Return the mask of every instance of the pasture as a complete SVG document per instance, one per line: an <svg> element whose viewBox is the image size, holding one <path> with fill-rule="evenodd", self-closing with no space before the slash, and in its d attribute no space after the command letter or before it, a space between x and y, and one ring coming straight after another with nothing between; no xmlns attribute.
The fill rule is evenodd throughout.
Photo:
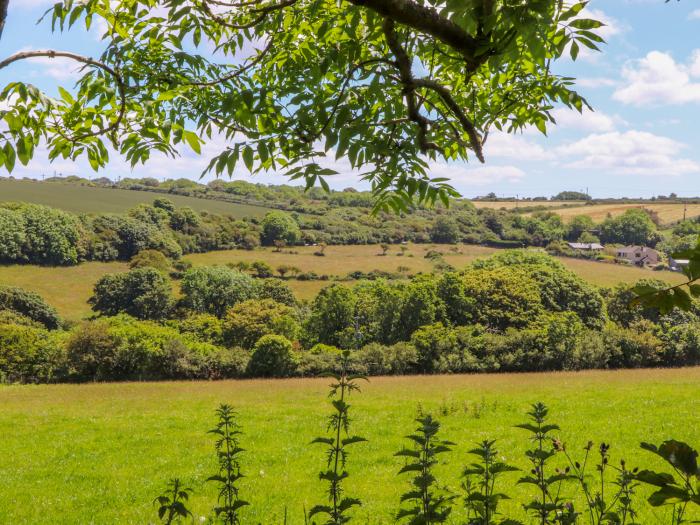
<svg viewBox="0 0 700 525"><path fill-rule="evenodd" d="M188 255L186 259L197 265L209 265L233 263L240 261L250 262L262 259L274 268L282 264L295 266L306 272L312 271L321 274L342 277L355 270L367 272L374 270L397 272L399 265L409 269L407 273L430 272L434 266L430 260L424 257L427 252L433 250L441 252L445 261L459 270L479 258L484 258L498 251L499 249L473 245L408 244L403 255L399 245L391 245L387 255L381 255L382 249L377 245L341 246L329 246L325 248L325 256L321 257L313 255L318 247L296 247L277 252L270 248L262 248L254 251L238 250L230 250ZM679 274L666 271L662 272L622 265L602 263L577 258L559 257L561 262L583 278L594 284L601 286L613 286L622 282L632 283L643 278L654 278L677 284L683 281L683 277ZM304 282L290 280L289 284L294 288L301 282L300 290L311 290ZM309 298L301 294L301 298Z"/></svg>
<svg viewBox="0 0 700 525"><path fill-rule="evenodd" d="M355 270L366 272L380 270L398 273L399 267L404 267L404 273L410 274L433 271L434 264L424 256L430 250L437 250L443 253L444 260L456 268L461 269L476 259L486 257L498 249L472 245L438 245L408 244L403 256L399 245L392 245L384 257L379 245L341 246L327 246L323 257L312 255L319 247L295 247L278 253L271 248L262 248L255 250L228 250L189 255L184 257L196 266L205 265L222 265L244 261L264 260L274 268L284 264L297 267L304 272L314 272L340 278ZM70 320L78 320L90 314L91 310L87 303L96 281L105 274L125 271L129 268L125 262L86 262L74 267L50 267L30 265L0 265L0 284L20 287L38 293L57 309L61 316ZM676 285L684 279L680 274L665 271L659 272L635 267L601 263L576 258L559 258L564 264L583 278L598 286L613 286L619 283L633 283L642 278L657 278ZM303 281L288 278L288 283L299 299L312 300L319 290L332 282L323 280ZM342 281L349 285L355 281Z"/></svg>
<svg viewBox="0 0 700 525"><path fill-rule="evenodd" d="M683 220L685 208L685 215L688 219L700 216L700 204L694 203L685 205L677 202L671 203L656 203L646 202L642 204L638 203L622 204L605 204L587 205L557 209L555 211L566 222L579 215L586 215L592 218L596 223L601 222L610 215L614 217L622 214L629 209L637 208L650 210L658 214L659 219L662 225L667 225Z"/></svg>
<svg viewBox="0 0 700 525"><path fill-rule="evenodd" d="M191 501L196 521L208 514L215 500L215 489L203 481L215 471L212 437L206 433L214 424L213 411L220 402L234 404L243 427L244 473L241 496L252 504L244 511L243 523L282 524L286 512L289 524L302 524L304 510L325 500L325 488L316 475L324 466L323 448L309 443L316 435L324 435L329 408L326 379L292 379L209 382L180 382L28 386L0 386L0 476L0 522L31 524L141 524L155 522L154 497L159 494L168 478L178 476L196 491ZM352 397L353 432L368 438L368 443L355 445L349 460L348 495L360 497L364 505L355 513L359 523L393 523L400 496L408 487L406 476L396 476L403 462L392 455L406 443L403 437L413 429L418 408L437 417L443 423L442 436L457 443L438 468L441 483L458 492L461 471L470 458L466 452L478 441L498 437L498 449L507 462L527 468L523 452L529 446L526 433L512 426L523 421L530 404L541 400L550 406L551 420L561 425L560 437L577 457L587 440L611 442L611 461L662 469L663 465L638 447L641 440L657 442L673 437L699 446L700 404L697 394L700 368L656 370L602 371L574 373L428 376L374 378ZM504 477L510 493L524 502L530 494L524 486L514 486L518 473ZM646 524L661 523L662 509L652 514L647 506L637 522ZM504 508L515 517L524 517L519 506L512 503ZM454 524L464 515L457 509Z"/></svg>
<svg viewBox="0 0 700 525"><path fill-rule="evenodd" d="M549 208L579 207L584 205L586 201L523 201L519 200L497 201L493 201L471 200L470 202L477 208L514 210L520 208L526 208L538 206Z"/></svg>
<svg viewBox="0 0 700 525"><path fill-rule="evenodd" d="M142 203L150 203L155 199L161 197L171 200L177 207L188 206L198 211L206 211L219 214L227 214L236 217L261 217L271 210L267 208L250 205L228 203L224 201L144 191L85 186L75 184L54 182L46 183L27 181L0 179L0 202L11 201L21 201L50 206L74 213L122 213Z"/></svg>

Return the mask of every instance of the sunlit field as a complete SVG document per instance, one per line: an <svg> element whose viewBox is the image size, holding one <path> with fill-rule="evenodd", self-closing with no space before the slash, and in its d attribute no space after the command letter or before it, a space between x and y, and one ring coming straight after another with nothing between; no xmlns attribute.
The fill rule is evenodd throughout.
<svg viewBox="0 0 700 525"><path fill-rule="evenodd" d="M392 245L384 257L379 245L349 246L328 246L323 257L312 255L319 247L295 247L279 253L270 248L263 248L251 251L243 250L232 250L211 252L185 256L194 265L222 265L244 261L264 260L274 268L284 264L298 267L304 272L314 271L319 275L343 278L349 273L357 270L365 272L376 270L407 274L432 271L435 265L424 255L430 250L437 250L443 253L444 260L456 268L461 269L478 258L488 257L498 249L471 245L433 245L411 244L406 246L403 256L400 245ZM46 267L30 265L12 265L0 266L0 284L16 286L39 293L67 319L78 320L92 313L87 301L91 295L95 282L105 274L125 271L129 268L125 262L86 262L74 267ZM656 278L678 285L683 279L680 274L665 271L661 272L614 264L608 264L573 258L559 258L564 264L586 280L601 286L613 286L621 282L633 283L642 278ZM288 283L299 299L313 299L319 290L332 282L325 280L301 281L288 278ZM349 286L356 281L342 281Z"/></svg>
<svg viewBox="0 0 700 525"><path fill-rule="evenodd" d="M700 204L685 204L676 202L674 203L652 203L608 204L586 205L558 209L554 211L567 221L576 216L581 215L586 215L592 218L596 222L601 222L609 215L614 217L622 214L629 209L637 208L651 210L658 214L659 219L662 224L670 224L682 220L684 216L684 208L686 218L690 219L700 215Z"/></svg>
<svg viewBox="0 0 700 525"><path fill-rule="evenodd" d="M76 184L55 182L45 183L24 181L0 180L0 201L19 201L45 205L76 213L122 213L142 203L151 203L155 198L162 197L169 199L178 207L188 206L198 211L207 211L212 213L227 214L237 217L261 217L271 210L257 206L230 203L225 201L143 191L99 187L81 186Z"/></svg>
<svg viewBox="0 0 700 525"><path fill-rule="evenodd" d="M252 504L244 512L243 523L280 524L287 513L287 523L302 524L304 510L325 500L324 487L316 475L324 466L323 448L308 442L325 432L328 412L327 379L296 379L211 382L184 382L0 387L0 503L0 523L45 524L143 524L156 521L153 500L170 477L179 476L196 491L191 504L196 517L207 515L216 493L204 480L215 471L212 437L205 432L213 426L213 412L218 403L231 403L236 407L244 433L242 496ZM400 496L408 487L405 476L396 476L402 461L392 455L406 442L402 437L412 430L419 407L443 422L443 437L456 443L453 453L446 455L438 470L441 482L458 492L462 467L470 460L467 452L477 441L496 437L501 455L509 462L526 468L523 452L528 445L525 432L512 426L523 421L530 403L542 400L551 407L551 418L562 426L561 437L576 456L588 439L609 442L614 463L624 456L629 466L640 465L662 469L663 465L638 447L640 440L656 442L673 437L699 446L700 400L697 396L700 368L685 369L536 374L519 374L374 378L352 399L353 432L370 439L368 443L355 446L349 461L348 495L360 497L364 505L356 513L360 523L393 523ZM647 510L637 522L647 524L658 523ZM529 493L521 485L511 490L523 500ZM503 509L523 518L521 509L513 506ZM457 509L452 523L462 523L463 514ZM512 486L518 473L503 478Z"/></svg>

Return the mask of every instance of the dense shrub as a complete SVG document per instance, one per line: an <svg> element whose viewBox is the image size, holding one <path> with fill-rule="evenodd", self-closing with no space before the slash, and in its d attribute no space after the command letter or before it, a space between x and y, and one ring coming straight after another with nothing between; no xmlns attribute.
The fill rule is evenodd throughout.
<svg viewBox="0 0 700 525"><path fill-rule="evenodd" d="M37 383L47 383L63 378L65 371L65 358L61 332L50 332L42 328L12 324L0 324L0 382Z"/></svg>
<svg viewBox="0 0 700 525"><path fill-rule="evenodd" d="M0 286L0 311L7 310L14 312L39 323L49 329L55 329L59 327L60 323L60 319L56 310L45 302L43 298L37 294L33 292L26 291L20 288L4 286Z"/></svg>
<svg viewBox="0 0 700 525"><path fill-rule="evenodd" d="M151 267L144 267L135 269L125 273L105 275L95 283L93 295L89 301L92 306L93 310L103 315L116 315L123 312L140 319L161 319L168 316L173 304L171 285L169 279L159 271Z"/></svg>
<svg viewBox="0 0 700 525"><path fill-rule="evenodd" d="M289 245L296 244L301 237L301 232L298 224L293 217L286 213L278 211L267 213L262 222L262 226L261 241L263 245L272 246L277 241L282 241Z"/></svg>
<svg viewBox="0 0 700 525"><path fill-rule="evenodd" d="M279 303L289 306L295 306L297 303L294 293L287 283L278 279L271 278L269 279L264 279L257 282L257 296L261 299L271 299Z"/></svg>
<svg viewBox="0 0 700 525"><path fill-rule="evenodd" d="M169 272L171 268L171 263L169 259L159 251L150 249L141 251L132 257L129 263L129 267L132 269L150 267L165 273Z"/></svg>
<svg viewBox="0 0 700 525"><path fill-rule="evenodd" d="M257 295L256 283L251 277L241 272L224 267L198 267L186 271L182 279L181 288L183 295L183 305L196 312L205 313L211 313L221 319L229 308L240 302L253 298Z"/></svg>
<svg viewBox="0 0 700 525"><path fill-rule="evenodd" d="M292 343L283 336L277 335L266 335L259 339L253 348L253 352L248 366L248 370L251 375L259 377L284 377L290 375L295 371L299 359L293 350Z"/></svg>
<svg viewBox="0 0 700 525"><path fill-rule="evenodd" d="M239 349L228 349L193 339L171 327L163 326L150 321L139 321L124 315L81 324L73 330L66 345L70 374L73 379L93 381L135 379L141 380L186 378L213 379L242 376L247 366L247 353Z"/></svg>
<svg viewBox="0 0 700 525"><path fill-rule="evenodd" d="M37 264L68 265L76 264L85 255L87 240L87 236L82 224L77 216L63 211L45 206L32 204L22 204L9 207L0 208L0 261L9 262L27 262Z"/></svg>
<svg viewBox="0 0 700 525"><path fill-rule="evenodd" d="M268 334L274 334L283 336L290 340L297 340L299 333L299 325L294 317L292 308L269 299L247 300L233 306L226 314L223 321L223 327L224 341L230 346L236 345L246 348L252 348L261 337Z"/></svg>

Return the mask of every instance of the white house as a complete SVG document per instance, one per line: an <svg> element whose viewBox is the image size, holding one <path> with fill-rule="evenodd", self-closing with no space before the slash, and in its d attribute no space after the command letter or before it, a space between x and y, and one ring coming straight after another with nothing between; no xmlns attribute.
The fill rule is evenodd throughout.
<svg viewBox="0 0 700 525"><path fill-rule="evenodd" d="M616 255L618 258L625 259L639 266L658 264L661 260L659 252L651 248L644 246L627 246L616 249Z"/></svg>

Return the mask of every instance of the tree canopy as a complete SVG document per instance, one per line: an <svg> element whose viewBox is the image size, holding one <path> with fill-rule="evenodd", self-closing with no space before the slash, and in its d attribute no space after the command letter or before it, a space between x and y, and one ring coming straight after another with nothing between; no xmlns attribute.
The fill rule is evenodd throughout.
<svg viewBox="0 0 700 525"><path fill-rule="evenodd" d="M488 152L487 138L493 129L512 133L533 125L544 133L554 119L550 111L559 104L581 111L587 102L573 89L573 79L553 73L552 62L566 55L576 59L582 46L595 49L603 40L596 32L602 22L583 17L586 1L520 0L171 0L63 0L46 13L52 29L104 27L104 52L96 59L61 50L24 50L0 61L0 69L30 57L64 57L84 66L74 90L60 89L60 97L52 98L26 82L11 82L1 92L0 101L9 107L0 114L7 128L0 132L0 165L11 171L17 160L27 165L39 144L47 143L51 159L87 157L94 170L106 165L112 148L134 165L148 160L154 151L175 155L183 143L199 153L204 142L223 137L222 151L211 160L208 170L217 174L232 174L240 161L250 173L274 171L311 185L329 186L324 178L335 173L323 159L345 157L363 180L370 181L379 208L403 209L411 201L431 203L457 195L447 179L430 175L430 162L477 159L483 163Z"/></svg>

